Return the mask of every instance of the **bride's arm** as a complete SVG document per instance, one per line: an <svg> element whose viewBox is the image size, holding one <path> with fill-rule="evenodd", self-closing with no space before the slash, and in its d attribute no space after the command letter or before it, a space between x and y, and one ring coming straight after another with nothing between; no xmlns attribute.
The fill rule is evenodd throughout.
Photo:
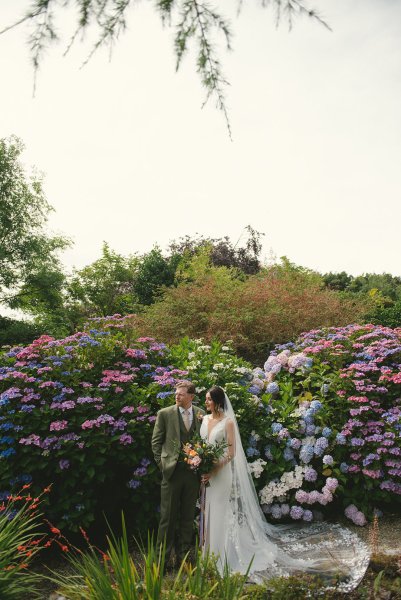
<svg viewBox="0 0 401 600"><path fill-rule="evenodd" d="M220 469L228 464L234 458L236 449L235 446L235 435L234 424L231 419L227 419L226 428L227 449L227 453L218 463L215 470L216 472Z"/></svg>
<svg viewBox="0 0 401 600"><path fill-rule="evenodd" d="M211 473L206 474L202 475L201 479L203 483L207 483L211 477L217 474L219 470L230 462L234 458L235 454L235 433L234 424L232 420L228 418L226 425L226 435L227 443L228 447L226 456L218 462L218 463L214 468Z"/></svg>
<svg viewBox="0 0 401 600"><path fill-rule="evenodd" d="M231 418L227 419L226 427L227 445L228 445L226 457L223 460L226 464L234 458L236 450L235 445L235 433L234 424Z"/></svg>

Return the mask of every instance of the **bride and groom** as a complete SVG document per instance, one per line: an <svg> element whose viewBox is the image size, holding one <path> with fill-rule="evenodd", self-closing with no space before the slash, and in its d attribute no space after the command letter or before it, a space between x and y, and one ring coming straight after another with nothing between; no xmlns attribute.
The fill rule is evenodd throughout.
<svg viewBox="0 0 401 600"><path fill-rule="evenodd" d="M166 556L169 557L174 546L179 561L191 550L196 503L199 495L200 481L198 475L179 460L179 448L197 434L210 443L226 442L227 450L212 472L201 477L207 483L204 516L204 545L202 550L216 556L218 568L222 571L226 563L232 572L247 573L250 580L260 582L272 577L301 572L316 574L325 579L329 587L335 580L340 591L348 591L354 588L362 578L369 561L369 551L356 535L341 526L322 523L301 527L297 525L272 525L267 522L260 506L243 448L234 411L229 399L222 388L214 386L207 392L205 403L208 414L193 404L196 389L190 381L182 381L176 386L175 405L162 409L158 413L152 438L152 451L162 474L160 517L158 544L166 543Z"/></svg>

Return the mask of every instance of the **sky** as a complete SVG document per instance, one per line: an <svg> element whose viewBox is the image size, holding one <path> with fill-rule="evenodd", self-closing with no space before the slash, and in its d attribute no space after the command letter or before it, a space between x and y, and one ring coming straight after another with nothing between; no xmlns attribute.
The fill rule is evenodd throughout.
<svg viewBox="0 0 401 600"><path fill-rule="evenodd" d="M48 50L41 65L33 97L33 73L27 41L29 30L25 25L0 36L0 138L15 134L26 144L22 161L44 173L46 197L55 210L48 223L52 231L69 236L75 244L61 256L67 270L82 267L99 258L103 241L122 255L148 252L156 243L164 250L170 241L185 235L226 236L237 243L247 224L263 234L263 259L286 256L294 263L323 272L344 270L354 275L366 272L401 274L401 46L400 42L401 4L398 0L314 0L308 6L315 6L330 25L332 31L305 17L296 21L291 32L284 21L277 29L273 11L255 0L245 0L239 17L231 0L220 0L216 5L230 19L234 35L232 52L220 51L223 70L229 81L227 103L232 129L231 141L223 117L212 101L201 109L205 97L191 53L176 74L172 30L162 25L150 2L135 3L129 15L128 29L115 46L110 60L108 50L100 50L84 68L80 68L90 49L93 32L63 57L74 21L72 13L60 13L59 31L64 41ZM0 29L19 17L30 4L27 0L1 0Z"/></svg>

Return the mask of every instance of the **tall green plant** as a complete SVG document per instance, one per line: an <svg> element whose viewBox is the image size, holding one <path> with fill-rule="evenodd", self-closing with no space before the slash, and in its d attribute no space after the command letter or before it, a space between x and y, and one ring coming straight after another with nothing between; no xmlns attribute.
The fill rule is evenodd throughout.
<svg viewBox="0 0 401 600"><path fill-rule="evenodd" d="M40 515L37 510L40 500L39 498L33 498L28 494L8 497L7 503L3 502L0 507L0 600L19 600L23 598L33 598L40 597L36 587L37 579L28 569L33 558L42 548L43 534L40 530Z"/></svg>

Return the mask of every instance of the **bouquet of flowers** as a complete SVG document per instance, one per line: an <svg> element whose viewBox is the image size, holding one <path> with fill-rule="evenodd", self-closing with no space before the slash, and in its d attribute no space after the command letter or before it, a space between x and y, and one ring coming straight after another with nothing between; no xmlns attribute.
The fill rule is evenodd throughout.
<svg viewBox="0 0 401 600"><path fill-rule="evenodd" d="M226 441L223 440L214 444L211 444L201 438L197 438L183 445L181 453L182 460L187 464L190 469L203 475L211 472L220 459L222 458L228 446Z"/></svg>

